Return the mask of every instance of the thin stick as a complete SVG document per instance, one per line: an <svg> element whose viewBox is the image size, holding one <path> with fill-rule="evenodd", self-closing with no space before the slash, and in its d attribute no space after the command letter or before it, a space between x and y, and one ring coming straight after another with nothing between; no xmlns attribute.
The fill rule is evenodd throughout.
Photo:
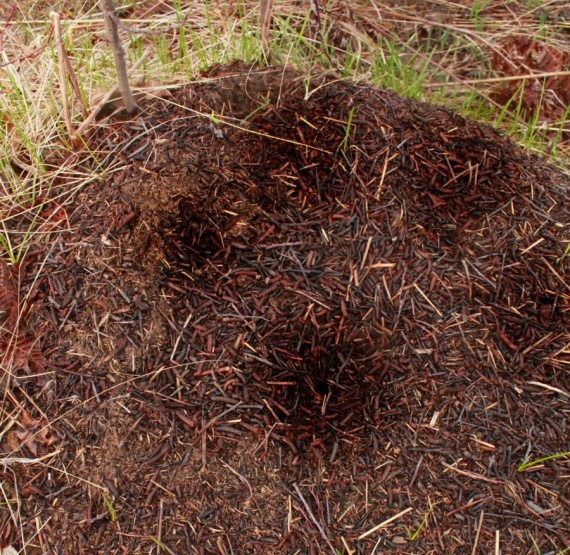
<svg viewBox="0 0 570 555"><path fill-rule="evenodd" d="M363 256L360 268L361 272L364 268L365 264L369 251L372 241L372 236L370 236L367 241L367 242Z"/></svg>
<svg viewBox="0 0 570 555"><path fill-rule="evenodd" d="M390 151L388 147L386 147L386 152L380 181L374 198L378 199L383 186L389 161L398 156L395 154L389 157Z"/></svg>
<svg viewBox="0 0 570 555"><path fill-rule="evenodd" d="M206 426L204 418L203 421L201 439L201 445L202 465L200 471L201 474L206 471L207 463L207 445Z"/></svg>
<svg viewBox="0 0 570 555"><path fill-rule="evenodd" d="M476 535L471 555L476 555L477 547L479 539L483 521L484 516L484 512L482 509Z"/></svg>
<svg viewBox="0 0 570 555"><path fill-rule="evenodd" d="M554 387L544 383L536 381L530 381L527 383L534 385L545 388L546 389L557 393L567 397L568 398L570 398L570 394L567 392L559 388ZM524 350L522 354L525 354Z"/></svg>
<svg viewBox="0 0 570 555"><path fill-rule="evenodd" d="M416 289L421 295L435 311L440 317L444 317L440 310L436 307L426 295L419 287L415 282L414 284L413 284Z"/></svg>
<svg viewBox="0 0 570 555"><path fill-rule="evenodd" d="M71 119L71 115L69 103L67 95L66 65L64 58L66 54L62 39L61 24L60 18L58 12L51 12L50 15L53 21L54 27L54 33L57 51L59 75L58 74L63 107L63 116L68 135L71 139L73 135L73 129Z"/></svg>
<svg viewBox="0 0 570 555"><path fill-rule="evenodd" d="M251 486L247 478L238 472L227 463L223 461L222 460L222 464L235 475L246 485L248 489L250 494L250 498L253 498L254 494Z"/></svg>
<svg viewBox="0 0 570 555"><path fill-rule="evenodd" d="M233 411L242 405L244 401L239 401L238 403L232 406L213 418L207 423L203 422L203 425L200 433L204 434L207 430L222 418L229 413Z"/></svg>
<svg viewBox="0 0 570 555"><path fill-rule="evenodd" d="M10 457L0 458L0 465L5 468L11 465L18 464L22 464L27 465L36 464L57 455L63 451L63 448L58 450L47 454L41 457L32 459L28 458Z"/></svg>
<svg viewBox="0 0 570 555"><path fill-rule="evenodd" d="M354 555L355 552L350 548L344 537L345 536L341 536L341 539L344 546L348 554L349 555Z"/></svg>
<svg viewBox="0 0 570 555"><path fill-rule="evenodd" d="M476 480L480 480L486 482L496 484L500 483L500 481L493 479L488 478L480 474L469 471L462 470L446 463L442 463L446 468L461 475L469 477Z"/></svg>
<svg viewBox="0 0 570 555"><path fill-rule="evenodd" d="M335 555L336 551L332 545L329 539L325 533L322 527L313 514L309 506L303 496L297 484L293 484L296 492L304 506L310 518L317 528L323 538L331 550L331 552Z"/></svg>
<svg viewBox="0 0 570 555"><path fill-rule="evenodd" d="M157 552L160 553L160 546L162 542L162 535L163 519L164 503L164 499L162 498L160 499L159 508L159 519L158 524L157 539L158 541Z"/></svg>
<svg viewBox="0 0 570 555"><path fill-rule="evenodd" d="M570 76L570 71L556 71L552 72L548 72L524 74L519 75L499 77L465 80L461 80L457 82L449 83L450 82L438 83L428 83L422 86L429 88L433 88L450 84L456 85L459 83L465 85L476 85L484 83L498 83L531 79L536 79L552 77L565 77Z"/></svg>
<svg viewBox="0 0 570 555"><path fill-rule="evenodd" d="M135 101L130 88L126 64L126 57L124 49L121 42L118 30L118 18L114 7L111 0L99 0L99 4L103 14L105 22L107 36L111 45L116 69L118 87L120 91L126 108L129 114L135 114L139 109Z"/></svg>
<svg viewBox="0 0 570 555"><path fill-rule="evenodd" d="M375 526L366 532L362 534L358 537L358 540L362 540L375 532L408 513L414 509L412 507L408 507L408 508L388 519Z"/></svg>
<svg viewBox="0 0 570 555"><path fill-rule="evenodd" d="M570 285L567 283L565 281L559 274L544 257L541 257L541 259L551 271L560 282L570 291Z"/></svg>
<svg viewBox="0 0 570 555"><path fill-rule="evenodd" d="M77 98L83 117L86 118L88 117L88 110L86 102L82 95L76 75L72 65L70 61L68 53L64 47L63 51L64 57L64 61L66 66L68 79L74 93Z"/></svg>
<svg viewBox="0 0 570 555"><path fill-rule="evenodd" d="M260 13L260 17L261 37L262 47L265 53L268 49L269 43L270 26L272 21L274 0L259 0Z"/></svg>

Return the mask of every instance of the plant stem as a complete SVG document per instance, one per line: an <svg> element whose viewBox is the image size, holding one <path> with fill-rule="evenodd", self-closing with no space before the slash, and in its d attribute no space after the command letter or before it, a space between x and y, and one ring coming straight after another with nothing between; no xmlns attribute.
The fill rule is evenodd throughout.
<svg viewBox="0 0 570 555"><path fill-rule="evenodd" d="M99 0L99 4L103 14L105 22L107 35L111 44L116 70L118 87L122 97L125 107L129 114L133 114L138 113L139 109L135 101L128 81L125 52L119 37L116 12L111 0Z"/></svg>

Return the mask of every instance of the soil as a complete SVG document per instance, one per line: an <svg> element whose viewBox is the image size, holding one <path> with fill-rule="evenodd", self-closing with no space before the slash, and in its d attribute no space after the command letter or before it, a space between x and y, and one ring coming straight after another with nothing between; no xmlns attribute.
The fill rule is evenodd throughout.
<svg viewBox="0 0 570 555"><path fill-rule="evenodd" d="M218 554L409 553L534 553L536 544L543 554L570 548L570 323L570 270L563 253L570 239L568 179L491 128L443 109L329 75L300 75L284 67L259 68L235 64L214 68L198 82L142 103L143 112L133 121L117 115L88 140L100 163L86 156L85 170L102 177L85 186L65 209L67 228L48 247L37 239L21 267L3 270L6 292L14 281L29 298L18 351L5 390L4 411L12 413L13 427L3 435L2 452L41 461L10 462L2 471L6 497L18 503L19 526L2 506L4 545L26 546L26 553L214 553ZM525 469L520 464L552 456Z"/></svg>

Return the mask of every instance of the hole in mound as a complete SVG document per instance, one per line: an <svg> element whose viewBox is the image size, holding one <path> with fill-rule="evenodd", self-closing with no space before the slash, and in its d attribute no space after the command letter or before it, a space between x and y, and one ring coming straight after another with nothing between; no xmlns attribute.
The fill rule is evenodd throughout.
<svg viewBox="0 0 570 555"><path fill-rule="evenodd" d="M183 246L185 256L198 266L202 266L211 258L216 258L216 254L223 248L223 235L227 218L219 214L209 205L196 202L193 198L186 197L181 199L178 204L178 212L174 219L171 231L166 233L167 237Z"/></svg>

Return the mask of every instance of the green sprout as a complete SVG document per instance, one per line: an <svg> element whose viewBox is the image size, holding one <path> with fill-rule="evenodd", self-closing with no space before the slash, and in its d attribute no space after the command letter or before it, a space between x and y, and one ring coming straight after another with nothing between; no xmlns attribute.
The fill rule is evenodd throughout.
<svg viewBox="0 0 570 555"><path fill-rule="evenodd" d="M352 121L353 116L354 112L354 105L349 112L347 124L345 134L343 141L343 152L346 152L348 145L349 140Z"/></svg>
<svg viewBox="0 0 570 555"><path fill-rule="evenodd" d="M557 459L563 457L570 456L570 450L569 452L555 453L555 454L538 459L523 462L516 471L521 472L528 469L547 461Z"/></svg>
<svg viewBox="0 0 570 555"><path fill-rule="evenodd" d="M430 515L432 511L432 507L430 507L428 511L417 529L413 534L408 533L408 541L412 542L416 540L425 526Z"/></svg>
<svg viewBox="0 0 570 555"><path fill-rule="evenodd" d="M109 513L109 516L111 520L111 522L115 522L116 520L116 513L111 500L104 495L103 498L105 504Z"/></svg>

